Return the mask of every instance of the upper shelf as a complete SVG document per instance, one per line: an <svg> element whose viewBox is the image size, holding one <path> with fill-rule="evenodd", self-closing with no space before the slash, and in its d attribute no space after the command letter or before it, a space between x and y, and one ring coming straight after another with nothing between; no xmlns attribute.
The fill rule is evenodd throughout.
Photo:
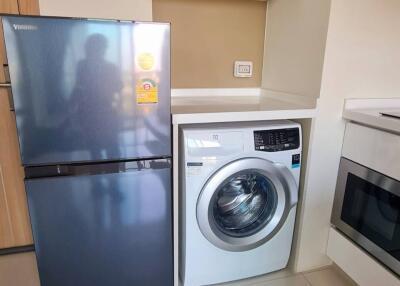
<svg viewBox="0 0 400 286"><path fill-rule="evenodd" d="M316 114L315 104L309 103L304 103L300 104L292 101L278 99L271 96L264 95L234 96L205 96L180 96L172 97L172 104L173 124L184 124L201 123L224 122L247 121L286 119L313 118Z"/></svg>

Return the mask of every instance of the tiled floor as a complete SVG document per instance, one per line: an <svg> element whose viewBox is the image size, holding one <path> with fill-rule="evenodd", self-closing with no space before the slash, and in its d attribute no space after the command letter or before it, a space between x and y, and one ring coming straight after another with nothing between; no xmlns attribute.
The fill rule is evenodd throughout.
<svg viewBox="0 0 400 286"><path fill-rule="evenodd" d="M36 260L35 255L32 251L28 253L24 253L11 255L0 255L0 286L40 286L37 270Z"/></svg>
<svg viewBox="0 0 400 286"><path fill-rule="evenodd" d="M227 283L217 285L219 286L352 286L357 285L349 278L336 266L332 266L327 268L326 268L304 273L296 274L288 270L279 271L267 275L245 280L238 281L233 283ZM0 286L39 286L39 282L35 257L33 253L22 253L24 254L0 256Z"/></svg>
<svg viewBox="0 0 400 286"><path fill-rule="evenodd" d="M308 272L303 274L307 281L311 286L351 286L358 285L340 269L336 265L328 268L317 271Z"/></svg>
<svg viewBox="0 0 400 286"><path fill-rule="evenodd" d="M353 286L358 285L353 281L335 265L329 267L313 271L297 274L295 274L288 270L279 271L268 275L262 276L256 278L229 283L218 284L218 286Z"/></svg>

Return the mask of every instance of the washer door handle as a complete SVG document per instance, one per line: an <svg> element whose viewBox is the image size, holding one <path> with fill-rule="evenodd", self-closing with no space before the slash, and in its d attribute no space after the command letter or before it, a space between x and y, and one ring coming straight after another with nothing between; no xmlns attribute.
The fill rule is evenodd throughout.
<svg viewBox="0 0 400 286"><path fill-rule="evenodd" d="M279 169L279 173L281 174L282 178L281 177L281 182L285 182L283 183L286 184L285 189L289 190L288 195L288 210L290 210L297 205L298 201L298 192L299 190L298 185L290 171L286 166L280 163L273 163L276 168Z"/></svg>

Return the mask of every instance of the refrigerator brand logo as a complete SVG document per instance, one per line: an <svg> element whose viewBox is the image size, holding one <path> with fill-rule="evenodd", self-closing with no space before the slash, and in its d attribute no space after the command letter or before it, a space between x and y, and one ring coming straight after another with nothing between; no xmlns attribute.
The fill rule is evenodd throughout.
<svg viewBox="0 0 400 286"><path fill-rule="evenodd" d="M37 30L38 28L38 27L34 25L18 24L13 24L14 29L17 30Z"/></svg>

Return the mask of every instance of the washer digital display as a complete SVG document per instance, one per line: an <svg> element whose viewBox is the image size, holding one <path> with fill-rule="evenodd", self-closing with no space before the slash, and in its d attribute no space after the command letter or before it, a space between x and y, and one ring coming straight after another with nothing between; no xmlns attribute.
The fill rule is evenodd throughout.
<svg viewBox="0 0 400 286"><path fill-rule="evenodd" d="M300 144L299 128L288 128L284 129L276 129L270 130L254 131L255 150L259 151L272 152L283 151L295 149L299 148Z"/></svg>

